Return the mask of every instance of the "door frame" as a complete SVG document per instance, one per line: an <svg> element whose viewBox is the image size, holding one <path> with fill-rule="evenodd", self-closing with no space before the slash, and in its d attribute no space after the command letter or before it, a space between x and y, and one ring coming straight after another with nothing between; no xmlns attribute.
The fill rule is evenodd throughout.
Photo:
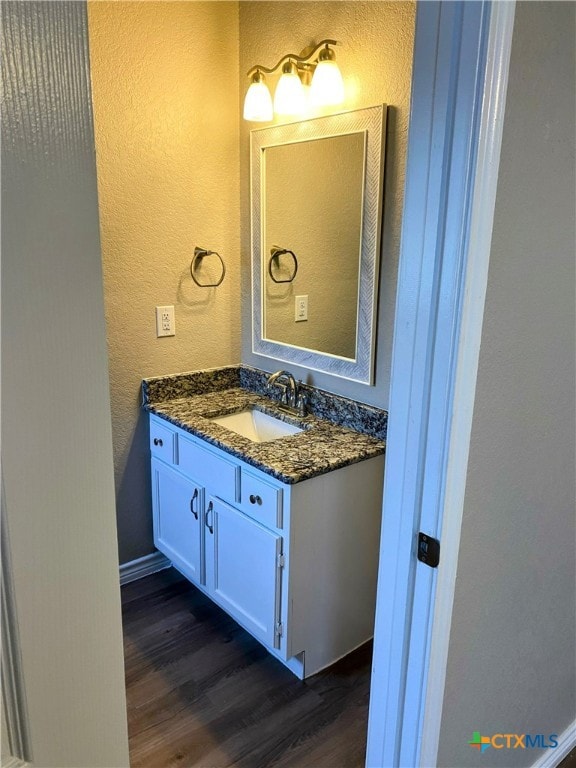
<svg viewBox="0 0 576 768"><path fill-rule="evenodd" d="M405 195L393 349L379 575L366 764L371 768L436 765L470 436L487 277L515 6L514 2L448 2L418 2ZM441 563L436 570L416 560L418 531L442 540Z"/></svg>

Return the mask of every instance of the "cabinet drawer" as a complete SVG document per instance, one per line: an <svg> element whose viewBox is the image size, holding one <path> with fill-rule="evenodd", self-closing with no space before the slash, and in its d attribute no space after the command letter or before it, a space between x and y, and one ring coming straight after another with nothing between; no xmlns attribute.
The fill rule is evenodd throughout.
<svg viewBox="0 0 576 768"><path fill-rule="evenodd" d="M157 457L168 463L173 464L175 459L175 433L168 427L156 421L158 420L150 419L150 448L152 455Z"/></svg>
<svg viewBox="0 0 576 768"><path fill-rule="evenodd" d="M268 527L282 529L283 525L282 504L282 489L263 480L243 470L241 480L241 508L244 513Z"/></svg>
<svg viewBox="0 0 576 768"><path fill-rule="evenodd" d="M214 489L217 496L223 500L235 503L238 497L239 478L240 468L234 463L225 459L189 440L181 436L179 440L179 467L182 472L200 480L204 486L208 486Z"/></svg>

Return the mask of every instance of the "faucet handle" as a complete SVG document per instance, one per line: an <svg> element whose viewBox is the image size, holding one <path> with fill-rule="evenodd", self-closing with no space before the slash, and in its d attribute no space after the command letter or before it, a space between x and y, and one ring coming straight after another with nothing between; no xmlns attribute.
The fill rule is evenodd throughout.
<svg viewBox="0 0 576 768"><path fill-rule="evenodd" d="M274 386L280 390L280 402L282 403L287 404L288 400L288 385L280 381L276 381Z"/></svg>
<svg viewBox="0 0 576 768"><path fill-rule="evenodd" d="M296 402L296 407L300 416L306 416L306 407L308 403L309 398L307 393L301 391L299 385L298 392ZM297 384L300 385L302 383L300 382Z"/></svg>

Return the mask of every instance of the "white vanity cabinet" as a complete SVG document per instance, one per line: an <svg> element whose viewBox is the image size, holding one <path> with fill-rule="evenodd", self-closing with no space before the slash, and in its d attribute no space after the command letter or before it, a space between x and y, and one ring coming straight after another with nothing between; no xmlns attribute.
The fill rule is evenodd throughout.
<svg viewBox="0 0 576 768"><path fill-rule="evenodd" d="M243 626L301 679L313 674L371 638L373 630L383 468L382 455L294 484L286 484L152 414L150 420L154 540L157 548L170 559L175 567Z"/></svg>
<svg viewBox="0 0 576 768"><path fill-rule="evenodd" d="M280 648L280 606L283 559L283 539L281 535L264 527L229 505L211 496L208 501L206 512L206 589L216 602L233 616L258 639L269 647Z"/></svg>
<svg viewBox="0 0 576 768"><path fill-rule="evenodd" d="M203 528L204 490L202 486L168 467L159 460L153 459L152 464L154 520L154 530L155 544L188 579L199 585L203 583Z"/></svg>

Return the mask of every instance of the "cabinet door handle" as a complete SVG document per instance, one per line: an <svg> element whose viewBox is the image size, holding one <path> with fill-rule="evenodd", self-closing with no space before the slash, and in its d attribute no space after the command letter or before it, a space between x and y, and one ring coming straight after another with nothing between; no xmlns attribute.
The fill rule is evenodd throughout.
<svg viewBox="0 0 576 768"><path fill-rule="evenodd" d="M213 515L213 503L211 502L210 501L206 512L205 520L205 524L211 534L213 534L214 533L213 522L211 524L209 521L209 516L212 512Z"/></svg>
<svg viewBox="0 0 576 768"><path fill-rule="evenodd" d="M198 520L198 512L195 508L194 503L198 498L199 493L197 487L194 491L193 495L190 502L190 509L196 520Z"/></svg>
<svg viewBox="0 0 576 768"><path fill-rule="evenodd" d="M262 505L262 500L260 496L251 494L249 498L251 504L255 504Z"/></svg>
<svg viewBox="0 0 576 768"><path fill-rule="evenodd" d="M161 438L154 438L153 442L155 446L163 447L163 442Z"/></svg>

